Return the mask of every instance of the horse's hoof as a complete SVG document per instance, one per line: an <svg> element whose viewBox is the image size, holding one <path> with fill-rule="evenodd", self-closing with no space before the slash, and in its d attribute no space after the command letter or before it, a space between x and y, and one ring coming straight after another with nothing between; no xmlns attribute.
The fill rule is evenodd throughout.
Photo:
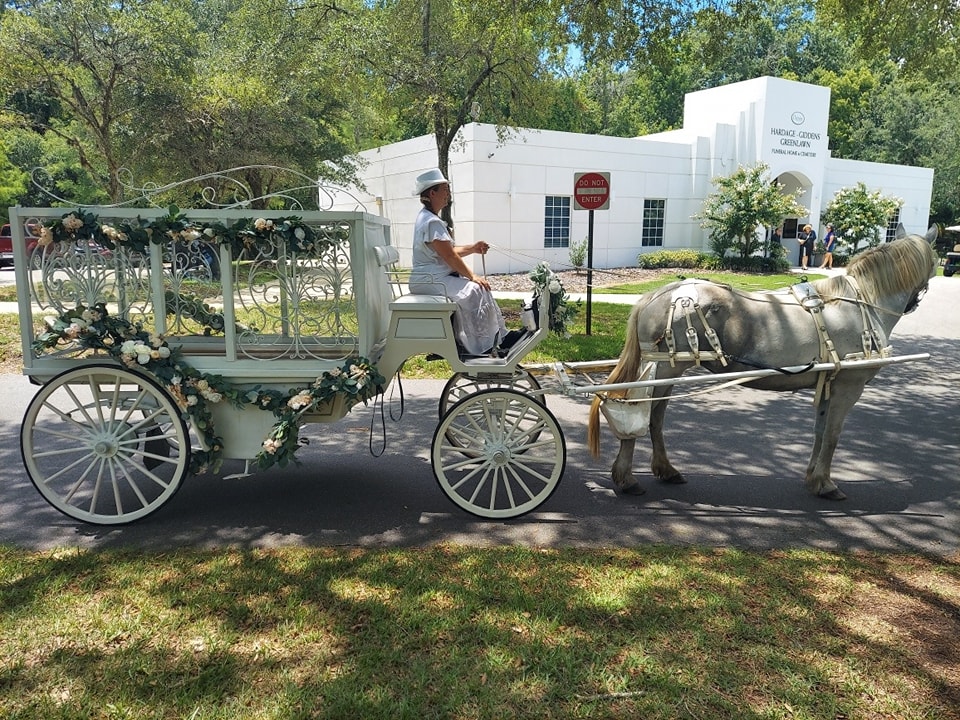
<svg viewBox="0 0 960 720"><path fill-rule="evenodd" d="M820 493L819 497L830 500L844 500L848 497L840 490L836 488L827 492Z"/></svg>
<svg viewBox="0 0 960 720"><path fill-rule="evenodd" d="M686 478L680 473L677 473L667 478L663 478L662 481L667 484L686 484L687 482Z"/></svg>
<svg viewBox="0 0 960 720"><path fill-rule="evenodd" d="M646 491L638 482L632 485L625 488L618 488L619 493L624 495L637 496L644 495Z"/></svg>

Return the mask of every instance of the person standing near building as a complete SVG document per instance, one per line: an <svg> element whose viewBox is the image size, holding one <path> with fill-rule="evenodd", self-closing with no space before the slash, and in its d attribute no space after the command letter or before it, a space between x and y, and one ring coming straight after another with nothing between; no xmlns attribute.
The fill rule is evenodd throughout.
<svg viewBox="0 0 960 720"><path fill-rule="evenodd" d="M810 224L804 225L802 233L798 237L800 243L800 264L802 269L808 269L809 260L813 255L817 235Z"/></svg>
<svg viewBox="0 0 960 720"><path fill-rule="evenodd" d="M832 223L826 223L826 233L824 237L824 256L823 263L818 267L821 269L832 269L833 257L833 251L837 240Z"/></svg>
<svg viewBox="0 0 960 720"><path fill-rule="evenodd" d="M780 258L784 250L782 243L782 227L778 226L772 230L769 245L769 256L775 258Z"/></svg>

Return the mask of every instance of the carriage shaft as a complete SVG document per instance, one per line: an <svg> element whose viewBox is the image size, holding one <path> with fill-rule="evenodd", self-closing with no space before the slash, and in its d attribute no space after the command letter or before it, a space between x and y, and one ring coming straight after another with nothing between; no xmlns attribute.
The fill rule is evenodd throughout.
<svg viewBox="0 0 960 720"><path fill-rule="evenodd" d="M609 391L673 385L684 385L708 382L729 381L741 378L758 378L785 373L792 374L801 374L809 372L824 372L851 369L868 369L891 364L930 359L929 353L858 360L842 360L839 364L827 363L755 370L648 380L601 385L581 386L565 386L565 394L590 394Z"/></svg>

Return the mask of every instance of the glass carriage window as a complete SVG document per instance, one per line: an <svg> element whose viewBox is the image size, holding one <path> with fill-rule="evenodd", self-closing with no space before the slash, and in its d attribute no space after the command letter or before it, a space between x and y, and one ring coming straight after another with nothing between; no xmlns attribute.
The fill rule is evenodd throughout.
<svg viewBox="0 0 960 720"><path fill-rule="evenodd" d="M652 200L648 199L644 201L641 243L642 247L663 246L664 232L665 200L661 199Z"/></svg>
<svg viewBox="0 0 960 720"><path fill-rule="evenodd" d="M886 230L885 242L891 242L896 239L897 230L900 222L900 208L897 208L889 218Z"/></svg>
<svg viewBox="0 0 960 720"><path fill-rule="evenodd" d="M545 203L545 215L544 248L556 248L569 247L570 233L570 196L546 196Z"/></svg>

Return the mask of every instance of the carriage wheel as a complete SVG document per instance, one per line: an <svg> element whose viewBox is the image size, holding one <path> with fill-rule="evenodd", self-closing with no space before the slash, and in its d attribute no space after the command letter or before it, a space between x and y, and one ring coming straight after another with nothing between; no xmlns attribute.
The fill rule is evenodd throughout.
<svg viewBox="0 0 960 720"><path fill-rule="evenodd" d="M529 393L540 404L546 406L546 397L541 391L541 386L533 375L522 368L518 368L509 378L503 374L489 374L472 377L462 373L455 373L445 385L439 400L439 416L442 418L450 407L460 400L481 390L501 388L507 388Z"/></svg>
<svg viewBox="0 0 960 720"><path fill-rule="evenodd" d="M21 428L21 449L24 463L33 484L50 504L72 518L95 524L124 524L150 515L175 494L189 465L190 447L188 430L178 409L159 385L138 373L111 365L91 365L62 372L47 383L29 403Z"/></svg>
<svg viewBox="0 0 960 720"><path fill-rule="evenodd" d="M565 441L557 421L547 408L517 391L509 389L487 389L475 393L457 402L441 420L434 434L432 446L432 462L434 474L444 493L457 505L472 514L489 520L517 517L533 510L547 500L557 487L564 472L566 457Z"/></svg>
<svg viewBox="0 0 960 720"><path fill-rule="evenodd" d="M503 374L491 374L471 377L462 373L455 373L446 384L441 394L439 402L439 415L441 419L454 404L466 397L482 390L503 388L516 390L522 393L527 394L540 404L546 407L546 396L540 392L541 388L535 377L527 371L519 368L509 378ZM447 440L453 445L459 444L456 434L449 434Z"/></svg>

